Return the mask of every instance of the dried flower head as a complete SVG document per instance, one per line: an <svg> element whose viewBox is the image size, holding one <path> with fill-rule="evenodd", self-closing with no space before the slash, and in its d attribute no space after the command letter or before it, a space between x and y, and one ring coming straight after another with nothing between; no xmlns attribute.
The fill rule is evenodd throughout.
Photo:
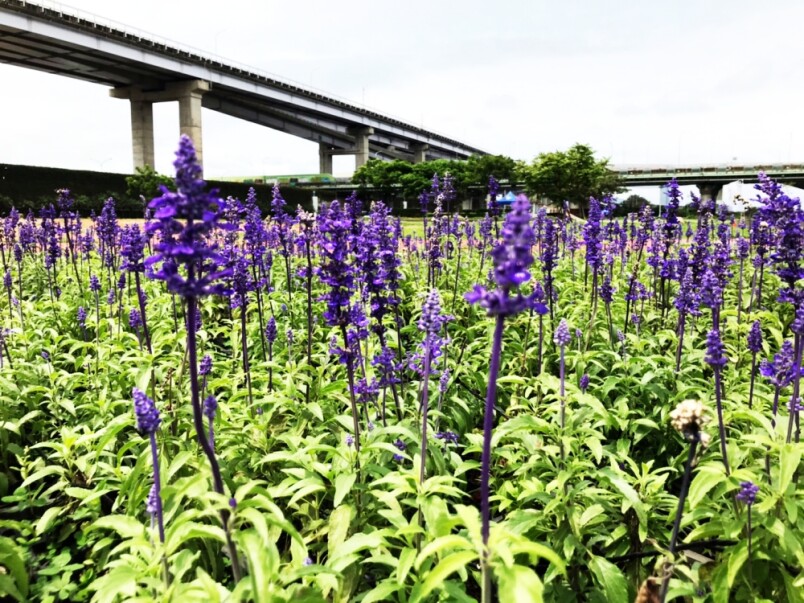
<svg viewBox="0 0 804 603"><path fill-rule="evenodd" d="M708 440L705 434L701 433L702 429L708 422L702 402L694 400L685 400L678 404L676 408L670 413L671 421L674 428L681 433L687 439L693 439L698 438L705 445Z"/></svg>

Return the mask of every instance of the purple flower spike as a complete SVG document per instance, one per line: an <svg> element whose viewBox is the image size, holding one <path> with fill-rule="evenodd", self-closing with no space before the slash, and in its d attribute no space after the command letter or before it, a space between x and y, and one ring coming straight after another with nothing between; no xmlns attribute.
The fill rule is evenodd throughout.
<svg viewBox="0 0 804 603"><path fill-rule="evenodd" d="M138 430L144 434L152 434L156 432L161 422L161 418L153 400L140 390L135 387L132 392L134 403L136 420Z"/></svg>
<svg viewBox="0 0 804 603"><path fill-rule="evenodd" d="M752 325L748 335L748 349L755 354L762 351L762 335L761 324L759 320L756 320Z"/></svg>
<svg viewBox="0 0 804 603"><path fill-rule="evenodd" d="M725 349L720 337L718 329L711 329L707 336L707 353L705 359L708 364L719 367L727 364L728 360L725 354Z"/></svg>
<svg viewBox="0 0 804 603"><path fill-rule="evenodd" d="M589 384L589 375L585 373L580 379L579 384L581 391L585 393L588 388Z"/></svg>
<svg viewBox="0 0 804 603"><path fill-rule="evenodd" d="M209 354L205 354L201 361L199 365L199 375L204 376L209 375L212 369L213 362L211 357Z"/></svg>
<svg viewBox="0 0 804 603"><path fill-rule="evenodd" d="M558 346L563 347L569 345L571 342L571 336L568 325L566 319L562 318L555 332L554 337L554 341Z"/></svg>
<svg viewBox="0 0 804 603"><path fill-rule="evenodd" d="M272 316L268 321L265 329L265 333L267 341L272 344L276 340L277 336L277 326L275 318Z"/></svg>
<svg viewBox="0 0 804 603"><path fill-rule="evenodd" d="M158 511L158 507L157 498L159 495L156 483L155 482L152 486L146 499L146 511L152 516L156 515Z"/></svg>
<svg viewBox="0 0 804 603"><path fill-rule="evenodd" d="M174 164L176 171L175 182L177 193L162 186L162 196L154 199L148 206L154 211L155 221L148 223L146 230L150 235L161 231L161 240L153 246L156 253L145 261L146 268L161 262L159 269L148 273L151 278L165 281L169 291L187 297L197 297L205 295L226 293L223 285L215 282L231 275L231 268L225 268L225 259L217 253L215 245L208 242L208 237L217 229L227 229L226 225L219 223L222 216L223 202L214 190L207 192L193 144L189 137L182 135ZM184 267L185 273L180 273L180 267Z"/></svg>
<svg viewBox="0 0 804 603"><path fill-rule="evenodd" d="M750 506L754 504L756 496L760 489L758 485L756 485L750 481L746 481L740 483L740 492L737 494L736 499Z"/></svg>
<svg viewBox="0 0 804 603"><path fill-rule="evenodd" d="M210 421L214 420L216 411L218 405L215 396L209 395L204 401L204 406L203 410L204 414Z"/></svg>
<svg viewBox="0 0 804 603"><path fill-rule="evenodd" d="M489 314L506 316L518 313L532 306L532 299L516 292L512 297L511 293L530 279L529 269L534 259L531 252L535 237L531 224L530 202L526 196L519 195L506 217L502 232L502 241L491 253L494 263L494 278L498 286L498 290L488 291L479 285L464 296L469 303L479 303Z"/></svg>

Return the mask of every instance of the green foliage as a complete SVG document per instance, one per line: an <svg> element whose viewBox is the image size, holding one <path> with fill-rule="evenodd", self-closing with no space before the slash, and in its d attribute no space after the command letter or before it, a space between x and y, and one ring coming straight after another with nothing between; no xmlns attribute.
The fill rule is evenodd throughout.
<svg viewBox="0 0 804 603"><path fill-rule="evenodd" d="M482 546L477 496L491 321L461 297L480 277L480 251L462 247L447 253L437 283L453 320L447 327L450 385L431 417L460 436L458 445L430 437L425 481L419 482L421 435L417 410L421 382L413 376L402 387L403 420L383 420L372 410L374 429L364 432L360 453L344 441L351 427L345 369L328 350L333 331L319 320L313 326L312 364L305 357L305 291L296 285L288 303L283 265L276 261L262 306L275 312L281 334L292 327L297 343L278 338L271 361L263 356L256 304L251 303L246 324L255 401L249 408L239 346L239 314L225 300L204 299L198 347L215 359L206 387L220 400L214 437L227 490L237 502L230 519L246 577L233 584L218 511L230 508L228 498L211 493L209 468L193 434L181 310L158 282L145 282L154 354L142 350L126 319L136 295L123 287L122 307L102 301L115 279L94 255L79 264L82 278L101 274L103 286L99 317L91 293L79 289L62 257L55 276L62 295L51 300L41 258L26 254L23 263L22 321L0 300L9 350L0 375L0 598L23 601L350 601L399 603L478 600ZM642 307L641 332L629 329L623 349L612 347L605 319L594 313L579 258L565 253L556 270L556 313L586 333L567 350L566 425L559 427L560 386L550 318L544 318L544 371L537 372L539 318L526 313L506 321L492 457L491 565L500 602L631 601L642 581L665 564L688 444L669 427L669 413L679 401L694 397L713 409L712 373L703 361L708 316L702 314L685 340L682 368L677 372L672 352L678 340L671 319L651 300ZM722 331L730 363L724 370L725 409L733 474L725 476L715 441L699 453L682 522L682 552L675 557L670 595L692 601L800 601L804 577L804 499L800 483L802 444L785 444L786 414L772 428L768 416L774 393L765 380L757 380L753 410L747 408L749 356L743 343L751 320L762 318L767 355L779 348L791 316L772 299L767 309L736 317L736 284L727 289ZM135 430L130 391L135 385L153 394L163 418L158 435L167 539L161 545L143 505L152 481L149 443ZM390 346L412 352L422 337L416 326L425 285L416 255L404 255L399 331L389 333ZM753 510L753 553L748 561L746 507L734 502L740 481L751 479L762 488ZM611 309L615 327L627 323L624 293L634 260L612 267L613 286L619 290ZM86 339L74 319L79 304L89 310ZM576 383L585 372L592 383L584 394ZM653 273L644 265L637 276L648 284ZM775 276L765 273L767 291L779 284ZM368 340L367 358L379 351L376 340ZM163 558L172 579L169 587L163 580ZM313 300L323 294L323 284L314 282ZM408 445L397 461L397 438ZM320 316L324 303L315 300L314 316Z"/></svg>
<svg viewBox="0 0 804 603"><path fill-rule="evenodd" d="M160 194L160 186L170 186L173 181L171 177L156 172L154 168L150 166L137 167L134 174L126 177L126 192L128 196L137 199L141 199L150 200Z"/></svg>
<svg viewBox="0 0 804 603"><path fill-rule="evenodd" d="M435 173L442 179L447 173L453 177L458 201L474 196L485 196L489 178L492 175L499 180L514 181L516 174L516 162L509 157L498 155L475 155L466 160L433 160L415 164L400 160L384 161L372 159L356 171L352 179L361 187L374 189L377 197L387 201L402 199L412 202L416 201L421 193L430 189L432 178Z"/></svg>
<svg viewBox="0 0 804 603"><path fill-rule="evenodd" d="M581 144L577 144L566 151L559 151L540 154L531 164L522 167L521 175L527 187L528 192L549 199L555 203L560 203L566 200L583 208L588 206L589 197L597 197L624 191L618 175L609 169L607 159L597 160L591 147Z"/></svg>

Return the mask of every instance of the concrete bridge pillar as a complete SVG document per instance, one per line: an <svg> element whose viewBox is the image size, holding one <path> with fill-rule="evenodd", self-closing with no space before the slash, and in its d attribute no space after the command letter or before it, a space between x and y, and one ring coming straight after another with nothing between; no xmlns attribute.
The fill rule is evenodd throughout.
<svg viewBox="0 0 804 603"><path fill-rule="evenodd" d="M716 201L719 194L722 189L722 185L713 183L706 183L698 185L700 192L702 201Z"/></svg>
<svg viewBox="0 0 804 603"><path fill-rule="evenodd" d="M414 143L410 146L413 152L413 163L421 163L426 161L426 151L429 149L429 145L422 143Z"/></svg>
<svg viewBox="0 0 804 603"><path fill-rule="evenodd" d="M210 87L208 82L198 80L187 82L182 82L174 87L179 105L179 120L180 134L188 136L193 142L199 164L203 165L202 112L202 97L205 92L209 91Z"/></svg>
<svg viewBox="0 0 804 603"><path fill-rule="evenodd" d="M319 143L319 173L324 174L333 174L333 154L329 146L323 143Z"/></svg>
<svg viewBox="0 0 804 603"><path fill-rule="evenodd" d="M370 156L369 141L369 136L375 132L372 127L357 127L350 130L355 138L355 169L360 168L368 162Z"/></svg>
<svg viewBox="0 0 804 603"><path fill-rule="evenodd" d="M147 166L153 168L155 164L154 155L153 105L153 102L130 100L131 110L131 119L134 165L135 169Z"/></svg>
<svg viewBox="0 0 804 603"><path fill-rule="evenodd" d="M211 89L210 83L202 80L185 81L168 83L163 90L144 90L139 87L114 88L109 91L111 97L130 100L131 106L132 141L134 169L147 166L154 167L153 103L160 102L179 101L180 134L186 134L193 142L199 163L203 165L202 125L201 112L203 94Z"/></svg>

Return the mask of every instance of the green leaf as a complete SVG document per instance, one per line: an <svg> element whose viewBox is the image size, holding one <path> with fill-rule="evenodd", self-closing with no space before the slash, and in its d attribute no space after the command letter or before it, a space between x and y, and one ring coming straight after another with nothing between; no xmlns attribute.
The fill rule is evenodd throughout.
<svg viewBox="0 0 804 603"><path fill-rule="evenodd" d="M690 510L694 510L704 498L709 491L727 479L724 468L721 463L716 465L706 465L699 468L691 483L688 495L689 505Z"/></svg>
<svg viewBox="0 0 804 603"><path fill-rule="evenodd" d="M800 463L801 459L802 445L794 443L788 443L781 447L779 476L777 488L779 493L784 494L791 482L794 474Z"/></svg>
<svg viewBox="0 0 804 603"><path fill-rule="evenodd" d="M112 515L98 518L92 526L92 529L102 528L112 530L118 533L122 538L134 538L140 536L144 536L145 532L145 527L135 518L123 515Z"/></svg>
<svg viewBox="0 0 804 603"><path fill-rule="evenodd" d="M416 586L412 591L409 603L417 603L423 600L437 587L443 584L447 577L464 567L478 557L474 551L463 551L449 555L439 562L427 575L424 581Z"/></svg>
<svg viewBox="0 0 804 603"><path fill-rule="evenodd" d="M628 592L626 579L618 567L602 557L592 556L590 562L590 566L598 582L603 586L607 601L628 601Z"/></svg>
<svg viewBox="0 0 804 603"><path fill-rule="evenodd" d="M63 512L63 507L50 507L41 516L35 527L35 532L37 536L41 535L47 531L55 517L56 517Z"/></svg>
<svg viewBox="0 0 804 603"><path fill-rule="evenodd" d="M348 505L343 505L334 510L330 515L328 535L328 554L331 559L335 555L339 548L345 540L349 530L352 516L352 507Z"/></svg>
<svg viewBox="0 0 804 603"><path fill-rule="evenodd" d="M400 584L404 584L405 581L409 572L412 567L416 557L416 550L410 547L403 549L399 557L399 561L396 572L397 576L397 580Z"/></svg>
<svg viewBox="0 0 804 603"><path fill-rule="evenodd" d="M350 491L356 479L356 473L341 473L335 479L335 493L333 503L333 507L338 507L346 496Z"/></svg>
<svg viewBox="0 0 804 603"><path fill-rule="evenodd" d="M127 600L133 598L137 591L137 571L133 567L126 565L121 565L114 568L107 574L98 579L93 585L96 590L96 600L103 602L113 602L121 600Z"/></svg>
<svg viewBox="0 0 804 603"><path fill-rule="evenodd" d="M728 565L727 584L730 589L733 585L738 573L747 559L748 555L747 541L742 540L737 546L733 548L728 556Z"/></svg>
<svg viewBox="0 0 804 603"><path fill-rule="evenodd" d="M387 601L391 600L390 596L402 588L403 584L397 582L388 578L382 582L376 587L367 593L360 603L374 603L380 601Z"/></svg>
<svg viewBox="0 0 804 603"><path fill-rule="evenodd" d="M24 562L13 542L10 538L0 537L0 566L3 566L7 571L0 574L0 595L8 594L15 597L20 601L27 599L29 583L27 573Z"/></svg>
<svg viewBox="0 0 804 603"><path fill-rule="evenodd" d="M415 563L416 569L420 568L423 562L430 557L434 556L445 549L455 550L456 549L462 550L471 548L471 543L463 537L458 535L449 535L437 538L426 545L418 556Z"/></svg>
<svg viewBox="0 0 804 603"><path fill-rule="evenodd" d="M624 478L608 468L604 468L599 472L608 479L613 486L622 493L626 500L622 503L623 510L626 510L629 506L634 509L641 524L647 524L647 515L644 505L636 491L631 485L626 482Z"/></svg>
<svg viewBox="0 0 804 603"><path fill-rule="evenodd" d="M502 566L495 568L494 573L498 581L498 593L500 603L543 603L543 585L537 574L529 568L518 565L509 567Z"/></svg>

